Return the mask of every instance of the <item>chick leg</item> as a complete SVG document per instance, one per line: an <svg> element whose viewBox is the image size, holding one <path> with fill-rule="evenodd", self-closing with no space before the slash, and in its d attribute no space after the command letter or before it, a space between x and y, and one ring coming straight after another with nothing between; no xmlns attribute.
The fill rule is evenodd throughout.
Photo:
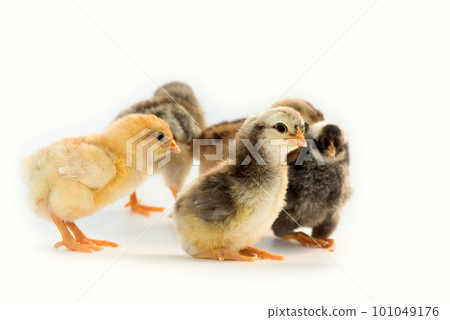
<svg viewBox="0 0 450 320"><path fill-rule="evenodd" d="M74 222L66 222L66 224L72 232L74 234L76 242L82 244L98 246L108 246L115 247L120 246L116 243L104 240L100 240L92 239L88 238L78 227Z"/></svg>
<svg viewBox="0 0 450 320"><path fill-rule="evenodd" d="M226 260L233 261L241 261L252 262L256 260L256 256L247 256L224 249L212 249L214 250L205 251L197 254L193 256L194 258L201 259L210 259L222 261Z"/></svg>
<svg viewBox="0 0 450 320"><path fill-rule="evenodd" d="M266 251L262 250L252 247L248 247L239 251L241 255L257 257L260 259L266 259L277 260L281 261L284 260L284 256L280 255L273 254Z"/></svg>
<svg viewBox="0 0 450 320"><path fill-rule="evenodd" d="M178 189L172 186L169 186L169 188L173 195L176 200L179 191L178 190ZM173 218L173 215L171 214L168 215L169 218Z"/></svg>
<svg viewBox="0 0 450 320"><path fill-rule="evenodd" d="M178 189L172 186L169 186L169 188L173 195L176 200L179 191Z"/></svg>
<svg viewBox="0 0 450 320"><path fill-rule="evenodd" d="M316 238L308 235L303 232L294 232L296 233L291 233L284 236L283 235L283 239L287 240L291 240L292 239L296 240L302 245L306 247L321 248L330 251L334 251L335 245L335 241L332 239L328 239Z"/></svg>
<svg viewBox="0 0 450 320"><path fill-rule="evenodd" d="M161 207L155 207L143 205L141 205L139 200L137 199L136 192L132 192L134 193L130 195L130 199L129 202L124 206L127 207L131 206L131 210L142 215L146 216L150 216L149 210L150 211L157 211L161 212L165 209Z"/></svg>
<svg viewBox="0 0 450 320"><path fill-rule="evenodd" d="M51 212L51 217L55 224L58 228L62 236L63 240L55 244L54 247L57 248L64 245L69 250L73 251L90 253L93 250L100 250L101 248L94 246L81 244L76 241L68 229L65 222L54 214Z"/></svg>

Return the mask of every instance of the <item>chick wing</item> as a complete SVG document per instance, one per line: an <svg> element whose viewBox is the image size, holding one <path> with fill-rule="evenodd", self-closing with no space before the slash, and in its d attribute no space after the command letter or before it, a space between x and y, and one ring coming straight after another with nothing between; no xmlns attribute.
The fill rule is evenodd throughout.
<svg viewBox="0 0 450 320"><path fill-rule="evenodd" d="M194 188L190 189L187 197L180 199L178 206L187 206L188 210L195 213L199 217L205 220L216 221L224 219L235 212L233 199L231 193L231 188L233 188L234 182L232 178L224 173L217 173L206 176L195 185Z"/></svg>
<svg viewBox="0 0 450 320"><path fill-rule="evenodd" d="M92 189L99 189L103 187L116 176L116 167L113 159L114 155L99 147L98 146L86 143L82 143L71 151L70 154L58 169L60 174L72 179L80 182Z"/></svg>

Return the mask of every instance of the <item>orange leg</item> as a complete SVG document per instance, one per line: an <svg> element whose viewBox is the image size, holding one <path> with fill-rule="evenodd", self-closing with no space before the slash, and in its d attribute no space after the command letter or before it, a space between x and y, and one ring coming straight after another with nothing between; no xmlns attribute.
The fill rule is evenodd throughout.
<svg viewBox="0 0 450 320"><path fill-rule="evenodd" d="M90 253L94 250L101 250L101 248L91 244L81 244L76 241L68 229L65 221L64 221L53 213L51 213L51 217L55 224L58 228L61 234L63 240L55 244L54 247L57 248L64 245L69 250L73 251Z"/></svg>
<svg viewBox="0 0 450 320"><path fill-rule="evenodd" d="M177 199L177 197L179 190L176 188L172 186L169 186L169 188L172 193L175 199L176 197Z"/></svg>
<svg viewBox="0 0 450 320"><path fill-rule="evenodd" d="M210 259L222 261L226 260L235 261L239 261L252 262L256 260L256 256L247 256L224 249L214 249L208 251L202 252L195 255L192 257L199 259Z"/></svg>
<svg viewBox="0 0 450 320"><path fill-rule="evenodd" d="M74 234L76 242L81 243L79 244L84 244L96 246L106 246L116 247L120 246L116 243L104 240L100 240L92 239L88 238L78 227L74 222L66 222L66 224L72 232Z"/></svg>
<svg viewBox="0 0 450 320"><path fill-rule="evenodd" d="M178 190L178 189L172 186L169 186L169 188L173 195L176 200L179 191ZM173 215L171 214L168 215L169 218L173 218Z"/></svg>
<svg viewBox="0 0 450 320"><path fill-rule="evenodd" d="M284 256L280 255L273 254L263 250L252 247L248 247L239 251L240 255L251 256L256 257L260 259L268 259L281 261L284 260Z"/></svg>
<svg viewBox="0 0 450 320"><path fill-rule="evenodd" d="M319 248L321 248L333 252L335 247L335 242L333 239L329 239L315 238L306 234L303 232L294 232L296 233L291 233L284 236L283 235L283 239L287 240L291 240L292 239L296 240L302 245L306 247Z"/></svg>
<svg viewBox="0 0 450 320"><path fill-rule="evenodd" d="M128 203L124 207L129 207L130 206L132 210L133 211L142 215L146 216L150 216L149 210L150 211L156 211L160 212L164 211L164 208L160 207L155 207L143 205L141 205L139 200L137 200L136 192L134 192L134 193L130 195L130 199Z"/></svg>

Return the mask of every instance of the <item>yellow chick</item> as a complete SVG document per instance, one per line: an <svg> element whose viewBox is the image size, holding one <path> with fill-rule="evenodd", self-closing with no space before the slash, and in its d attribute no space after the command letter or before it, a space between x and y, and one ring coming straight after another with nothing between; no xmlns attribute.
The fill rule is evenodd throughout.
<svg viewBox="0 0 450 320"><path fill-rule="evenodd" d="M137 103L120 113L116 119L123 117L130 114L152 114L164 120L170 127L173 133L174 139L182 151L180 154L173 155L168 163L160 168L155 168L155 174L161 174L172 193L175 198L182 187L192 167L192 143L194 138L206 127L206 123L203 110L200 105L191 87L181 82L175 81L166 84L159 88L155 93L152 99L145 100ZM149 211L163 211L165 208L142 205L137 198L136 191L130 197L130 201L125 205L131 207L132 211L146 216L150 215Z"/></svg>
<svg viewBox="0 0 450 320"><path fill-rule="evenodd" d="M51 218L58 228L63 240L53 245L57 248L63 246L72 251L87 252L94 250L100 250L102 246L119 246L115 243L107 241L90 239L77 227L74 221L93 214L109 204L129 194L148 177L147 170L138 170L137 166L138 162L137 152L142 150L130 148L130 138L134 143L143 142L145 148L153 150L153 162L159 160L169 152L180 152L169 127L164 121L152 115L130 115L111 124L103 133L61 140L41 149L24 160L24 170L25 180L29 188L29 199L32 210L41 217ZM146 166L154 165L147 158Z"/></svg>
<svg viewBox="0 0 450 320"><path fill-rule="evenodd" d="M284 199L288 182L287 165L282 165L288 152L306 144L302 132L306 126L299 112L287 107L271 108L263 114L251 116L244 122L237 135L236 164L231 164L225 160L205 174L182 195L177 200L173 215L177 232L181 239L183 248L189 254L196 258L224 260L253 261L257 258L265 258L282 261L284 257L251 247L269 230L285 203Z"/></svg>

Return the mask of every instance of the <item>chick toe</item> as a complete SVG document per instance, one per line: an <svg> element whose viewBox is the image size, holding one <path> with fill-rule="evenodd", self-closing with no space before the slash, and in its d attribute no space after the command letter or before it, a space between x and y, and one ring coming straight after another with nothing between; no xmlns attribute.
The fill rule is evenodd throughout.
<svg viewBox="0 0 450 320"><path fill-rule="evenodd" d="M252 256L240 255L242 254L237 253L224 249L212 249L214 250L205 251L197 254L193 256L194 258L201 259L209 259L222 261L226 260L231 261L238 261L253 262L257 259L256 255Z"/></svg>
<svg viewBox="0 0 450 320"><path fill-rule="evenodd" d="M76 240L70 241L64 241L64 240L54 244L54 248L58 248L62 246L65 246L68 250L73 251L79 252L90 253L94 250L97 251L101 250L102 248L96 246L90 245L80 244L75 241Z"/></svg>
<svg viewBox="0 0 450 320"><path fill-rule="evenodd" d="M239 251L240 255L251 256L256 257L260 259L266 259L282 261L284 260L284 256L271 253L257 248L252 247L248 247Z"/></svg>
<svg viewBox="0 0 450 320"><path fill-rule="evenodd" d="M154 211L161 212L165 210L165 208L161 207L157 207L142 205L140 201L137 199L136 192L130 195L130 197L129 202L124 206L126 207L130 207L132 211L145 216L150 216L150 211Z"/></svg>
<svg viewBox="0 0 450 320"><path fill-rule="evenodd" d="M303 232L294 232L296 233L291 233L284 236L283 235L283 239L288 240L289 240L293 239L298 241L301 245L305 247L320 248L333 252L335 247L335 241L332 239L328 239L316 238L308 235Z"/></svg>
<svg viewBox="0 0 450 320"><path fill-rule="evenodd" d="M100 240L88 238L86 240L87 244L92 244L98 246L102 246L117 247L120 245L116 243L104 240ZM82 243L84 242L79 242Z"/></svg>

